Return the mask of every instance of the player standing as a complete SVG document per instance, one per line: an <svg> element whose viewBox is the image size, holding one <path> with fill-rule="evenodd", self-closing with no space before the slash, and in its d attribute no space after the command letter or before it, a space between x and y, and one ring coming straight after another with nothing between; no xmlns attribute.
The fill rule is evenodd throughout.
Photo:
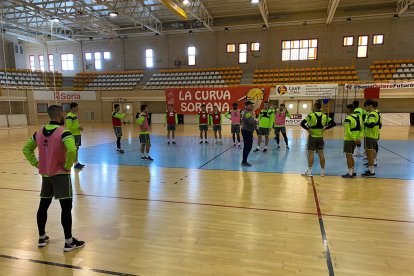
<svg viewBox="0 0 414 276"><path fill-rule="evenodd" d="M267 148L269 141L269 137L270 129L272 128L274 120L274 114L273 110L269 108L269 103L267 100L264 104L264 108L260 111L259 116L259 122L258 139L258 143L257 148L253 151L256 152L260 151L260 148L262 140L262 136L265 136L265 146L263 150L264 154L269 149Z"/></svg>
<svg viewBox="0 0 414 276"><path fill-rule="evenodd" d="M284 104L280 104L279 108L276 110L275 115L274 126L275 138L277 145L277 150L280 149L279 142L280 144L280 132L283 135L287 150L290 150L288 143L288 139L286 133L286 125L285 127L286 118L290 118L292 116L291 115L287 110Z"/></svg>
<svg viewBox="0 0 414 276"><path fill-rule="evenodd" d="M74 102L73 102L71 103L70 104L70 111L66 116L66 127L72 134L74 136L76 148L76 154L74 166L75 169L81 169L85 166L78 161L78 156L79 148L81 145L81 132L84 129L80 126L78 117L77 116L78 108L78 104Z"/></svg>
<svg viewBox="0 0 414 276"><path fill-rule="evenodd" d="M251 166L251 164L247 162L248 157L253 145L253 134L255 129L257 125L257 121L254 117L253 113L254 107L254 103L250 101L246 101L245 104L245 110L243 111L242 118L242 127L241 131L243 138L244 145L243 150L243 157L241 165L244 166Z"/></svg>
<svg viewBox="0 0 414 276"><path fill-rule="evenodd" d="M379 114L375 110L374 106L375 104L373 100L366 100L364 104L365 108L368 113L366 119L364 123L365 129L365 138L364 143L368 161L368 170L361 176L367 177L371 177L375 176L375 164L376 152L375 152L377 145L380 133L380 128L381 122Z"/></svg>
<svg viewBox="0 0 414 276"><path fill-rule="evenodd" d="M233 142L233 147L236 147L236 134L237 136L238 148L241 149L240 140L240 130L241 116L241 112L238 108L238 104L237 103L233 103L232 108L233 106L233 109L228 111L225 115L231 122L231 131Z"/></svg>
<svg viewBox="0 0 414 276"><path fill-rule="evenodd" d="M315 102L313 106L313 110L301 123L302 128L308 131L309 135L307 144L308 158L308 168L304 175L305 176L312 176L312 169L314 161L314 154L316 150L320 159L321 173L321 177L325 176L325 168L324 145L324 141L323 137L324 131L333 127L336 126L335 122L328 116L321 111L322 106L320 102Z"/></svg>
<svg viewBox="0 0 414 276"><path fill-rule="evenodd" d="M347 112L348 116L346 118L344 122L344 152L346 156L348 170L347 174L342 175L343 178L352 178L357 175L354 172L355 162L353 157L353 153L359 140L359 143L363 136L363 129L362 127L363 123L362 119L359 115L354 113L355 108L353 104L349 104L351 105L347 105Z"/></svg>
<svg viewBox="0 0 414 276"><path fill-rule="evenodd" d="M41 199L37 213L37 221L39 237L38 243L38 247L45 247L50 240L45 231L49 207L52 202L53 197L59 201L61 206L61 223L63 227L65 239L64 252L68 252L85 246L85 242L73 238L72 233L72 191L70 171L75 159L76 153L75 141L72 133L60 126L64 124L64 113L61 106L53 105L48 108L48 112L51 122L35 133L25 144L23 150L24 155L31 165L39 169L39 172L42 176L42 185L40 195ZM37 147L39 151L39 158L37 159L34 152Z"/></svg>
<svg viewBox="0 0 414 276"><path fill-rule="evenodd" d="M208 113L206 110L206 105L204 104L201 105L201 110L198 114L197 120L198 120L199 129L200 133L200 144L203 144L203 133L204 133L205 142L204 143L207 144L208 144L207 138L208 126L209 122L209 118L210 118Z"/></svg>
<svg viewBox="0 0 414 276"><path fill-rule="evenodd" d="M168 110L164 116L164 126L167 125L167 144L170 144L170 134L172 134L172 144L176 144L175 140L175 136L176 126L178 123L178 115L174 110L174 106L171 104L168 105Z"/></svg>
<svg viewBox="0 0 414 276"><path fill-rule="evenodd" d="M214 133L215 141L216 144L222 144L222 135L221 130L222 130L221 126L222 120L222 113L219 111L217 106L215 106L213 107L213 111L210 115L210 124L212 124Z"/></svg>
<svg viewBox="0 0 414 276"><path fill-rule="evenodd" d="M114 107L114 111L112 114L112 122L116 138L117 138L116 145L117 143L117 152L122 153L124 153L124 150L121 149L122 128L122 120L125 118L126 114L120 112L120 106L119 104L115 104Z"/></svg>
<svg viewBox="0 0 414 276"><path fill-rule="evenodd" d="M366 111L364 108L359 107L360 102L356 100L352 102L355 108L354 113L361 117L362 122L364 122L366 117L367 112ZM363 157L364 155L363 149L362 147L362 143L357 141L356 150L355 148L354 156L359 157ZM362 132L363 134L363 129L364 127L362 124Z"/></svg>
<svg viewBox="0 0 414 276"><path fill-rule="evenodd" d="M154 159L150 157L149 153L150 151L151 146L150 135L149 136L150 131L150 127L148 117L149 112L148 109L148 105L142 105L141 108L141 113L136 115L137 119L136 121L139 126L139 138L141 145L141 160L144 160L153 161Z"/></svg>

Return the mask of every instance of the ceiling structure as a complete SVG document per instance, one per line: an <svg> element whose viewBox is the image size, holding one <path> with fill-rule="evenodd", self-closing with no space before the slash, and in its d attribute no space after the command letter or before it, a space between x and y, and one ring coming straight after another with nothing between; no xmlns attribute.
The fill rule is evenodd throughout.
<svg viewBox="0 0 414 276"><path fill-rule="evenodd" d="M211 31L228 29L259 28L306 24L329 24L340 21L350 20L364 20L414 15L414 0L288 0L257 0L255 4L250 0L80 0L76 1L40 0L1 0L0 5L0 22L2 30L16 36L20 39L41 43L52 40L68 40L72 41L117 38L125 39L131 36L172 34L193 31Z"/></svg>

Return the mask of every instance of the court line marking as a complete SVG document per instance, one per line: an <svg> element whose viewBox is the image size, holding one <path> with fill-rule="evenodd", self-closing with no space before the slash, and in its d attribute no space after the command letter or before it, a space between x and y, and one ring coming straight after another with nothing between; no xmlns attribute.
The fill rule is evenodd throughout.
<svg viewBox="0 0 414 276"><path fill-rule="evenodd" d="M222 155L226 152L233 148L233 146L232 146L228 148L222 152L206 162L199 167L197 168L200 169L208 164Z"/></svg>
<svg viewBox="0 0 414 276"><path fill-rule="evenodd" d="M137 274L131 274L125 273L106 270L93 268L84 267L66 264L62 263L39 260L35 259L18 257L14 256L0 254L0 258L19 261L24 261L39 264L50 266L60 267L65 268L77 270L91 271L92 272L109 275L130 276L140 276Z"/></svg>
<svg viewBox="0 0 414 276"><path fill-rule="evenodd" d="M329 273L330 276L334 276L335 274L333 267L330 251L326 234L322 213L320 207L318 196L313 176L311 176L311 182L314 196L315 204L316 206L318 219L321 233L324 252Z"/></svg>
<svg viewBox="0 0 414 276"><path fill-rule="evenodd" d="M409 162L414 164L414 161L411 160L391 150L383 146L378 144L378 146L396 155Z"/></svg>
<svg viewBox="0 0 414 276"><path fill-rule="evenodd" d="M241 209L261 211L298 214L309 215L317 215L317 212L309 212L295 211L275 209L264 208L241 206L229 205L225 205L210 203L189 202L157 199L140 198L124 197L112 196L87 194L77 193L74 195L88 197L105 198L116 199L131 200L140 201L157 202L164 203L183 204L205 206L226 208ZM389 222L410 223L414 224L414 221L379 218L342 215L331 214L327 214L321 213L322 215L327 216L334 217L358 219L380 221ZM1 190L23 191L26 192L35 192L40 193L40 190L24 189L16 188L0 187Z"/></svg>

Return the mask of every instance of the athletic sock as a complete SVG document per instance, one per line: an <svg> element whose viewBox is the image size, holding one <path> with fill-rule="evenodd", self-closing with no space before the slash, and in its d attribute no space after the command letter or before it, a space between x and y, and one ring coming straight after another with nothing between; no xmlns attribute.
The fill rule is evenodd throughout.
<svg viewBox="0 0 414 276"><path fill-rule="evenodd" d="M256 146L258 147L256 149L260 150L260 146Z"/></svg>
<svg viewBox="0 0 414 276"><path fill-rule="evenodd" d="M353 174L353 169L351 168L349 170L348 168L348 173L351 177Z"/></svg>
<svg viewBox="0 0 414 276"><path fill-rule="evenodd" d="M45 239L46 238L46 234L45 234L41 236L39 236L39 239Z"/></svg>
<svg viewBox="0 0 414 276"><path fill-rule="evenodd" d="M375 169L374 168L376 167L372 166L369 166L369 170L373 175L375 173Z"/></svg>
<svg viewBox="0 0 414 276"><path fill-rule="evenodd" d="M145 153L142 153L141 151L141 157L145 157Z"/></svg>
<svg viewBox="0 0 414 276"><path fill-rule="evenodd" d="M69 239L65 239L66 244L71 244L73 242L73 238L72 237Z"/></svg>

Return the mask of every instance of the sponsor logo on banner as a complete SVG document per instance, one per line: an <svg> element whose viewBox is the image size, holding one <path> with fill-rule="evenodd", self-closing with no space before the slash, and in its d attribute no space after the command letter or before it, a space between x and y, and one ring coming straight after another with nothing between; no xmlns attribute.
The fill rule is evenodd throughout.
<svg viewBox="0 0 414 276"><path fill-rule="evenodd" d="M383 89L410 89L414 88L414 82L405 82L403 83L381 83L361 84L346 84L344 85L345 89L356 89L363 90L367 88L374 88L372 87Z"/></svg>
<svg viewBox="0 0 414 276"><path fill-rule="evenodd" d="M69 101L96 100L96 92L92 91L59 91L35 90L34 92L33 90L34 96L34 100L47 100Z"/></svg>
<svg viewBox="0 0 414 276"><path fill-rule="evenodd" d="M306 114L291 114L291 118L286 118L286 125L297 125L301 123L304 117L306 117Z"/></svg>
<svg viewBox="0 0 414 276"><path fill-rule="evenodd" d="M276 87L276 92L278 97L307 97L305 96L312 97L334 97L338 89L338 84L305 84L303 85L280 85Z"/></svg>
<svg viewBox="0 0 414 276"><path fill-rule="evenodd" d="M270 94L270 87L241 86L239 87L203 88L173 88L165 90L166 102L168 104L173 104L176 112L182 114L196 114L201 111L201 105L205 103L207 112L212 112L214 106L217 106L220 111L225 112L231 109L233 103L238 103L238 109L244 109L244 104L247 99L255 103L255 113L263 106L264 101L268 101Z"/></svg>

